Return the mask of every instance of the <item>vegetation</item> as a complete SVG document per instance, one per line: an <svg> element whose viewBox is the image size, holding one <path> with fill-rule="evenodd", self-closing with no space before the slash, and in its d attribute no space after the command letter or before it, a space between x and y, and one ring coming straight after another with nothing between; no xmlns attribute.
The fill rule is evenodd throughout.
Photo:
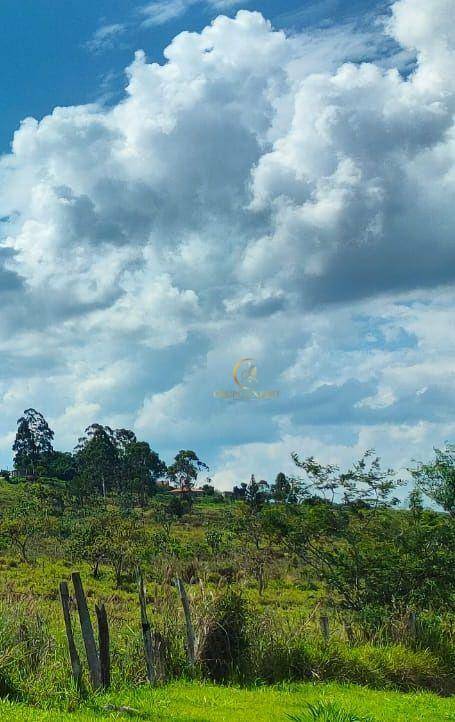
<svg viewBox="0 0 455 722"><path fill-rule="evenodd" d="M321 701L316 704L308 704L307 712L302 715L289 715L289 719L295 722L305 722L305 720L319 720L322 722L373 722L372 716L364 717L360 717L356 714L352 713L346 711L337 704L333 702L327 703Z"/></svg>
<svg viewBox="0 0 455 722"><path fill-rule="evenodd" d="M79 691L72 681L58 590L59 583L77 569L83 577L91 611L95 601L105 603L111 625L112 695L162 700L184 689L188 697L215 696L214 687L200 687L203 680L232 685L278 684L298 695L298 706L278 706L283 718L337 720L387 719L378 708L359 705L359 692L349 695L337 687L335 697L321 700L315 686L285 687L291 683L331 681L388 690L387 699L405 700L389 691L425 690L450 696L454 691L455 518L450 500L454 497L455 459L452 446L436 451L434 461L416 465L412 472L416 484L406 509L397 502L397 491L403 483L369 451L347 471L294 453L296 473L292 478L280 473L272 484L254 477L235 486L232 495L222 496L206 478L201 490L198 479L209 470L193 450L179 450L169 467L131 431L94 424L87 428L73 452L53 450L54 434L41 414L29 408L19 420L14 447L15 471L0 482L0 697L65 711L99 704L85 675ZM141 691L146 675L137 597L137 576L139 569L146 580L159 683L193 677L199 684ZM187 625L174 581L177 576L186 585L195 637L195 663L190 663L185 644ZM213 701L210 716L197 716L197 703L189 716L177 706L175 719L224 719ZM232 697L254 694L257 719L280 719L259 715L262 691L250 692L229 688ZM417 702L400 718L400 706L390 711L396 719L433 719L413 716ZM424 493L441 504L442 512L424 506ZM450 704L440 700L446 719L451 719ZM76 645L82 657L82 641L76 628ZM9 703L0 704L0 720ZM270 690L272 696L292 694Z"/></svg>
<svg viewBox="0 0 455 722"><path fill-rule="evenodd" d="M0 702L0 720L20 722L90 722L96 720L118 719L125 720L163 720L177 722L250 722L252 715L257 722L287 722L292 719L310 722L315 720L327 722L370 719L374 722L449 722L455 720L455 707L452 700L439 698L429 693L407 694L377 692L366 688L328 684L299 684L252 688L220 687L205 683L174 682L165 687L152 689L143 687L104 694L85 704L75 713L40 710L9 702ZM328 713L336 709L339 717L315 717L311 712L309 706Z"/></svg>

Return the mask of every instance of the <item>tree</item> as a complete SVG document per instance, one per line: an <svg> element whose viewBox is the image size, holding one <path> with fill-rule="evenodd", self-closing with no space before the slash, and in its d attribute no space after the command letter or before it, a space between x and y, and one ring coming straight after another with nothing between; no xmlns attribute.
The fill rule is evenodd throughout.
<svg viewBox="0 0 455 722"><path fill-rule="evenodd" d="M438 504L447 512L452 516L455 516L455 445L447 443L445 449L434 449L435 457L434 461L427 463L419 463L417 467L410 470L413 477L418 487L430 498Z"/></svg>
<svg viewBox="0 0 455 722"><path fill-rule="evenodd" d="M265 486L266 482L256 482L255 476L251 475L250 482L246 488L245 497L245 501L250 510L253 514L258 513L268 499L268 493L267 486Z"/></svg>
<svg viewBox="0 0 455 722"><path fill-rule="evenodd" d="M68 491L66 483L62 480L57 478L52 478L40 477L39 482L30 485L30 489L38 503L40 503L42 507L47 509L49 513L55 516L62 517L68 500Z"/></svg>
<svg viewBox="0 0 455 722"><path fill-rule="evenodd" d="M110 433L117 450L120 457L125 455L131 445L137 443L137 438L135 434L132 430L121 428L122 429L117 429Z"/></svg>
<svg viewBox="0 0 455 722"><path fill-rule="evenodd" d="M73 454L69 452L62 452L53 450L51 453L47 454L45 458L40 461L37 466L37 472L40 477L44 477L61 480L65 482L71 482L76 474L76 463Z"/></svg>
<svg viewBox="0 0 455 722"><path fill-rule="evenodd" d="M311 457L301 460L297 452L291 455L293 460L297 467L305 472L305 477L294 479L295 490L300 500L307 501L321 499L331 504L335 503L336 499L353 506L378 508L395 505L400 501L395 497L391 498L392 492L405 482L395 478L395 472L391 469L382 469L379 457L374 457L374 451L370 449L345 472L341 473L337 465L323 465Z"/></svg>
<svg viewBox="0 0 455 722"><path fill-rule="evenodd" d="M208 470L209 467L199 459L195 452L191 450L180 450L175 457L173 464L169 466L167 471L168 477L173 484L178 488L189 491L194 487L200 470Z"/></svg>
<svg viewBox="0 0 455 722"><path fill-rule="evenodd" d="M202 488L206 495L209 496L214 496L215 494L215 488L210 477L206 477L205 483L203 484Z"/></svg>
<svg viewBox="0 0 455 722"><path fill-rule="evenodd" d="M26 475L31 474L35 475L36 467L40 460L45 460L47 456L53 452L52 441L54 437L54 433L50 428L43 415L39 412L32 408L25 410L23 416L19 418L17 423L18 427L13 447L14 455L14 465L17 470Z"/></svg>
<svg viewBox="0 0 455 722"><path fill-rule="evenodd" d="M214 529L210 529L205 531L205 540L209 548L212 555L215 556L219 555L223 545L223 534L220 530Z"/></svg>
<svg viewBox="0 0 455 722"><path fill-rule="evenodd" d="M13 446L14 458L14 468L24 475L34 470L35 464L38 458L37 450L26 418L22 417L18 420L18 428Z"/></svg>
<svg viewBox="0 0 455 722"><path fill-rule="evenodd" d="M293 494L293 490L292 483L284 473L280 472L277 475L274 483L271 488L271 494L274 501L281 502L287 502L292 501Z"/></svg>
<svg viewBox="0 0 455 722"><path fill-rule="evenodd" d="M248 484L246 482L242 482L239 486L235 485L233 488L233 496L235 500L244 500L246 495L246 492Z"/></svg>
<svg viewBox="0 0 455 722"><path fill-rule="evenodd" d="M298 497L300 501L309 499L314 495L319 496L323 499L332 503L334 500L336 491L339 486L339 469L335 464L324 465L319 463L311 456L301 460L298 454L294 452L291 456L296 466L305 472L305 476L293 479L294 487L298 492Z"/></svg>
<svg viewBox="0 0 455 722"><path fill-rule="evenodd" d="M47 508L40 499L32 494L18 500L0 519L0 536L4 545L13 547L19 552L20 560L25 563L30 563L30 552L32 548L36 550L37 543L55 530L55 521L50 515Z"/></svg>
<svg viewBox="0 0 455 722"><path fill-rule="evenodd" d="M404 609L416 604L422 607L436 607L448 604L454 589L455 547L455 528L448 518L431 512L424 512L418 522L407 512L381 507L377 509L356 507L344 504L330 505L322 503L318 505L274 505L268 508L265 525L293 556L299 559L306 572L311 571L315 578L322 582L333 603L342 608L358 612L369 608Z"/></svg>
<svg viewBox="0 0 455 722"><path fill-rule="evenodd" d="M140 562L145 553L147 540L143 526L139 523L139 519L133 514L126 516L118 512L111 512L109 516L109 520L105 530L106 538L105 553L105 557L108 563L112 566L115 577L115 583L117 588L121 586L122 580L125 574L129 573L131 575Z"/></svg>
<svg viewBox="0 0 455 722"><path fill-rule="evenodd" d="M339 476L339 486L344 492L344 502L351 505L366 506L375 509L386 508L398 505L399 499L395 496L391 496L398 487L403 485L405 481L395 478L395 471L390 468L383 470L381 466L380 458L374 455L374 450L368 449L363 455L349 470Z"/></svg>
<svg viewBox="0 0 455 722"><path fill-rule="evenodd" d="M138 495L141 505L145 506L146 498L152 495L156 487L156 481L166 473L166 466L157 453L151 449L147 442L132 441L126 448L120 460L124 479L128 484L132 492Z"/></svg>
<svg viewBox="0 0 455 722"><path fill-rule="evenodd" d="M166 495L165 501L160 501L154 504L152 508L153 519L160 528L163 536L168 544L171 539L171 531L174 524L180 519L191 511L191 503L188 498L187 494L172 495Z"/></svg>
<svg viewBox="0 0 455 722"><path fill-rule="evenodd" d="M420 517L423 511L423 499L421 491L417 488L414 488L410 493L408 502L411 513L415 518Z"/></svg>
<svg viewBox="0 0 455 722"><path fill-rule="evenodd" d="M235 509L231 518L232 529L242 541L242 552L244 566L257 580L259 593L261 596L265 588L267 566L270 560L270 551L269 540L265 533L262 516L269 497L267 486L262 482L257 482L254 475L251 475L250 483L246 485L244 501Z"/></svg>
<svg viewBox="0 0 455 722"><path fill-rule="evenodd" d="M99 509L93 509L89 515L78 520L72 529L69 545L69 550L73 557L89 562L92 567L92 573L94 577L98 577L101 563L105 563L112 567L114 573L116 587L120 586L125 573L133 571L145 549L145 533L138 517L133 513L125 514L113 507L103 507Z"/></svg>
<svg viewBox="0 0 455 722"><path fill-rule="evenodd" d="M82 496L89 494L94 490L100 493L105 497L107 492L115 488L119 469L119 458L114 433L110 427L94 423L85 430L85 436L79 439L78 444L75 450L75 455L78 472L77 477L78 494Z"/></svg>
<svg viewBox="0 0 455 722"><path fill-rule="evenodd" d="M71 556L78 560L83 560L91 565L93 578L98 578L101 563L106 560L106 546L108 541L106 533L110 520L110 513L105 507L94 508L86 515L71 524L71 529L68 550Z"/></svg>
<svg viewBox="0 0 455 722"><path fill-rule="evenodd" d="M296 505L276 506L269 509L265 523L270 530L274 529L277 538L308 568L323 582L331 593L337 595L340 605L357 611L369 604L392 606L394 598L411 599L412 584L402 584L403 569L412 565L404 552L402 517L389 511L397 502L394 492L403 481L395 479L393 469L381 469L380 460L368 450L348 471L341 473L337 466L320 464L313 457L303 460L293 453L297 466L306 472L306 476L301 482L303 499L308 500L314 491L322 493L317 503Z"/></svg>

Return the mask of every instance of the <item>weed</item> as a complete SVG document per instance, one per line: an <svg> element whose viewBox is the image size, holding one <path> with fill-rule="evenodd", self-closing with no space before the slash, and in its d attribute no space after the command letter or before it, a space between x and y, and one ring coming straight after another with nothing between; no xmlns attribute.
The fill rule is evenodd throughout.
<svg viewBox="0 0 455 722"><path fill-rule="evenodd" d="M288 715L288 718L294 722L308 722L312 720L319 722L374 722L371 716L366 717L364 716L361 717L356 714L345 710L335 703L331 702L328 703L321 701L315 704L308 704L306 712L301 715Z"/></svg>

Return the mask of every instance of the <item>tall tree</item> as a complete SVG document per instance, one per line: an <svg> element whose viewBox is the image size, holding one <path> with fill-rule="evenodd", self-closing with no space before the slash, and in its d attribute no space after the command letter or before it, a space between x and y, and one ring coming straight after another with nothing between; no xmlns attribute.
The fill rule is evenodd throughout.
<svg viewBox="0 0 455 722"><path fill-rule="evenodd" d="M269 495L266 487L263 482L257 482L253 473L246 489L245 498L245 502L253 513L259 512L269 498Z"/></svg>
<svg viewBox="0 0 455 722"><path fill-rule="evenodd" d="M71 452L54 451L47 455L45 459L41 460L38 465L38 473L40 477L45 477L53 479L58 479L69 483L74 477L76 472L75 459Z"/></svg>
<svg viewBox="0 0 455 722"><path fill-rule="evenodd" d="M166 466L157 453L151 449L147 442L142 442L134 441L128 445L121 459L124 478L131 491L139 496L140 504L145 505L147 496L151 496L155 486L155 482L166 473Z"/></svg>
<svg viewBox="0 0 455 722"><path fill-rule="evenodd" d="M108 492L115 488L119 470L119 460L114 433L110 427L94 423L85 430L85 436L79 439L75 452L78 471L78 479L80 493L85 494L94 490L100 492L105 497Z"/></svg>
<svg viewBox="0 0 455 722"><path fill-rule="evenodd" d="M123 428L119 429L115 429L112 433L112 438L120 457L127 453L128 450L131 445L137 442L137 438L135 434L132 430Z"/></svg>
<svg viewBox="0 0 455 722"><path fill-rule="evenodd" d="M288 478L283 472L279 472L276 477L275 481L271 488L272 497L275 501L280 502L289 502L293 501L293 487L291 482Z"/></svg>
<svg viewBox="0 0 455 722"><path fill-rule="evenodd" d="M52 443L54 435L43 415L39 412L32 408L25 410L23 416L19 418L17 423L18 427L13 447L14 455L14 465L17 470L26 474L35 474L36 469L38 462L45 460L53 451Z"/></svg>
<svg viewBox="0 0 455 722"><path fill-rule="evenodd" d="M390 511L398 502L394 493L403 482L396 478L392 469L381 469L380 460L369 450L344 473L334 466L321 464L312 457L302 460L293 453L295 464L307 474L301 481L302 486L301 497L306 503L295 505L273 505L269 507L265 522L268 530L274 529L280 541L325 583L330 594L336 594L339 603L349 609L360 610L367 605L392 606L395 601L411 602L417 585L413 555L404 548L409 516ZM436 570L434 566L433 581L441 573L441 566Z"/></svg>
<svg viewBox="0 0 455 722"><path fill-rule="evenodd" d="M251 572L258 582L259 593L261 596L265 588L266 572L270 558L270 550L268 540L264 532L263 521L263 513L266 508L269 497L268 486L265 482L257 482L254 475L251 475L251 479L245 490L244 502L235 508L231 517L232 529L243 541L242 552L244 559L245 568Z"/></svg>
<svg viewBox="0 0 455 722"><path fill-rule="evenodd" d="M208 470L209 467L199 459L195 452L191 450L180 450L175 457L173 464L168 467L168 477L173 484L178 488L190 491L196 483L199 472L204 469Z"/></svg>

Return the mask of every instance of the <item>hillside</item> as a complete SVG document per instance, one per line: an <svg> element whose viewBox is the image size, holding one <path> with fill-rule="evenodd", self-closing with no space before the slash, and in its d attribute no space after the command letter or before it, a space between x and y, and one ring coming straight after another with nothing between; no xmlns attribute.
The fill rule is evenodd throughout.
<svg viewBox="0 0 455 722"><path fill-rule="evenodd" d="M366 491L349 481L351 498L336 502L313 496L297 498L285 477L271 491L251 480L240 499L226 498L208 486L204 494L192 495L190 487L175 494L169 486L152 485L145 498L138 486L134 492L112 489L104 495L88 485L46 476L0 480L0 688L11 702L0 705L0 714L8 715L12 703L16 719L27 719L30 707L52 709L51 715L78 711L80 720L106 717L106 704L131 707L155 719L246 720L251 703L258 720L272 720L296 712L311 720L308 702L331 701L363 719L453 719L453 702L441 697L454 694L454 526L451 516L424 508L416 498L409 509L398 509L389 498L395 487L375 461L361 473ZM96 662L107 676L96 680L87 651L87 629L83 627L74 572L79 573L93 628ZM68 618L83 676L71 669L61 598L62 583L69 585ZM308 470L327 484L326 472L309 459ZM108 641L100 621L100 610L107 615ZM140 578L145 584L141 625ZM144 629L149 630L149 654L144 646ZM368 498L371 490L380 495L380 503ZM330 712L320 719L339 719ZM156 689L150 692L151 673Z"/></svg>

